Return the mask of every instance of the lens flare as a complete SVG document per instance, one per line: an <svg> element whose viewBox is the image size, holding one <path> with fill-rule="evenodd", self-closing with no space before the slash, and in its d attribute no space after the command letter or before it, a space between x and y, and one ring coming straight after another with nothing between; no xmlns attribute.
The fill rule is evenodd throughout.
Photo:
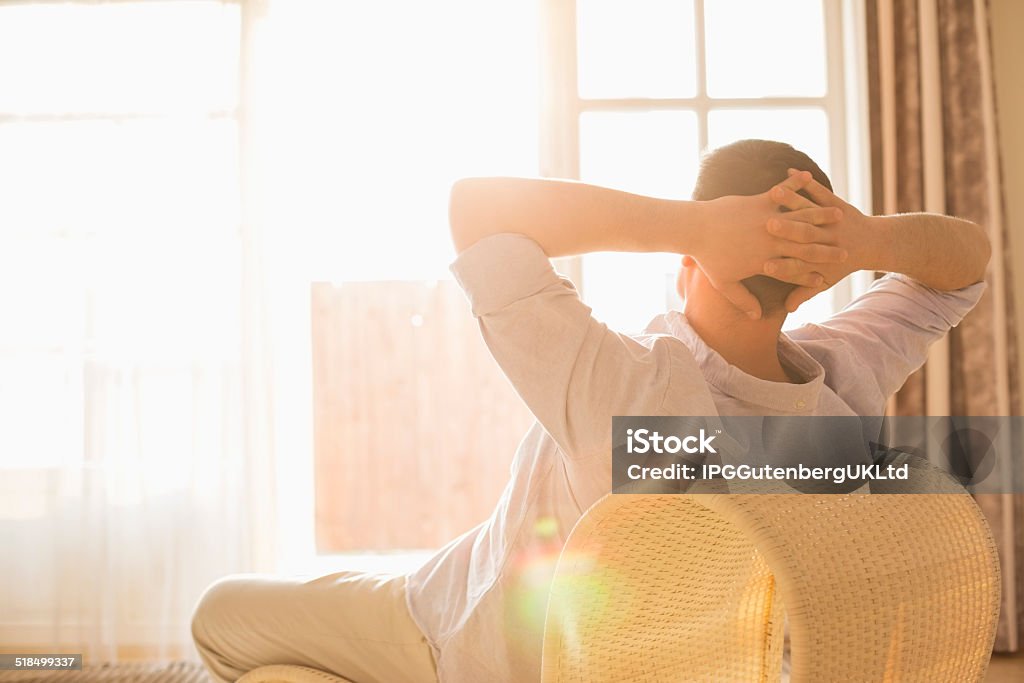
<svg viewBox="0 0 1024 683"><path fill-rule="evenodd" d="M537 657L542 643L545 619L548 618L549 598L554 590L562 597L558 603L560 613L550 615L562 623L562 633L571 634L577 630L571 622L573 614L585 613L591 616L608 613L608 606L612 596L609 586L622 584L617 579L618 573L614 567L598 566L595 556L577 551L562 552L565 540L561 533L557 520L551 517L541 517L534 522L532 541L514 557L510 565L515 580L506 597L505 622L510 654L515 657ZM587 605L587 610L575 609L575 605ZM560 565L562 571L556 580L555 573Z"/></svg>

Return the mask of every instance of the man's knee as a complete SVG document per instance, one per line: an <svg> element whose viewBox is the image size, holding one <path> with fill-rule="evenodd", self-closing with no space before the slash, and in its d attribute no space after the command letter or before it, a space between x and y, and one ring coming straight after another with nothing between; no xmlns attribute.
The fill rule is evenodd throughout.
<svg viewBox="0 0 1024 683"><path fill-rule="evenodd" d="M242 594L246 579L239 576L229 576L217 580L204 591L194 609L191 622L191 632L197 648L205 654L210 654L215 645L224 639L230 621L242 604Z"/></svg>
<svg viewBox="0 0 1024 683"><path fill-rule="evenodd" d="M245 588L250 578L240 575L223 577L210 585L203 593L193 611L191 629L194 643L202 660L216 683L231 683L248 670L240 660L235 639L244 636L244 629L239 628L239 616L245 605Z"/></svg>

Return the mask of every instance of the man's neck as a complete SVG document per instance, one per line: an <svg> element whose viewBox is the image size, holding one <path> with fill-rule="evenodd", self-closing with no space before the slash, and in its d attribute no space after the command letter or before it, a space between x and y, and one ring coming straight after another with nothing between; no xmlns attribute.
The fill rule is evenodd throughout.
<svg viewBox="0 0 1024 683"><path fill-rule="evenodd" d="M800 378L790 377L781 363L778 353L778 340L785 315L766 316L759 320L751 320L738 310L733 310L731 306L692 306L688 304L685 310L687 321L707 345L717 352L727 362L752 376L769 381L793 383L798 382Z"/></svg>

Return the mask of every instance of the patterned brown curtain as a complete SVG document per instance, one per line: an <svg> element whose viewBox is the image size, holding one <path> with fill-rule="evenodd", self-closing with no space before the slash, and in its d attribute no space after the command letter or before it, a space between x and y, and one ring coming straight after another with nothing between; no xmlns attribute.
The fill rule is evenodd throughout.
<svg viewBox="0 0 1024 683"><path fill-rule="evenodd" d="M1004 222L990 50L987 0L867 0L866 11L874 213L930 211L961 216L988 227L994 254L987 274L988 290L975 310L949 336L947 341L936 345L926 366L909 378L892 403L891 412L898 415L1020 415L1020 405L1011 265ZM1003 573L1003 602L996 642L996 651L1017 651L1024 640L1024 495L985 495L977 499L988 518L999 548Z"/></svg>

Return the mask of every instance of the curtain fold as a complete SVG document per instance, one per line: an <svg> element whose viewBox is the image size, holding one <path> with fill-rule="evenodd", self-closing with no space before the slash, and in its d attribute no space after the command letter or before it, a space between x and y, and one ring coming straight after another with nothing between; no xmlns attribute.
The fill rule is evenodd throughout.
<svg viewBox="0 0 1024 683"><path fill-rule="evenodd" d="M866 7L874 213L933 211L965 217L986 227L994 250L986 277L989 287L976 309L933 350L925 367L911 376L892 402L891 412L897 415L1020 415L1020 398L1013 282L1002 197L987 2L983 0L868 0ZM999 547L1003 576L1003 601L995 650L1018 651L1024 632L1024 502L1020 495L978 495Z"/></svg>

